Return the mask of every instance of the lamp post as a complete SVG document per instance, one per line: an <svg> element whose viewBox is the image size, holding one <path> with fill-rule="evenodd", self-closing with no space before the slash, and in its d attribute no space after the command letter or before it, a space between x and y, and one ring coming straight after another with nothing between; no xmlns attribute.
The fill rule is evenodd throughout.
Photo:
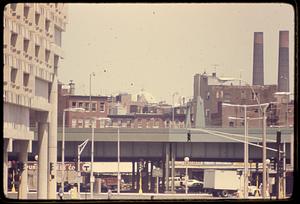
<svg viewBox="0 0 300 204"><path fill-rule="evenodd" d="M78 145L78 161L77 165L78 173L78 178L77 182L78 188L78 197L80 200L80 182L81 184L80 180L81 176L80 165L80 156L83 150L88 142L89 139L86 139L82 144Z"/></svg>
<svg viewBox="0 0 300 204"><path fill-rule="evenodd" d="M239 119L244 120L244 156L244 192L244 198L247 198L248 196L248 184L249 180L248 175L248 171L249 155L249 151L248 146L249 148L248 135L248 122L249 120L262 119L261 117L255 118L251 118L247 117L246 111L247 107L247 105L241 105L242 106L243 106L245 110L244 117L245 118L231 117L227 117L230 119ZM235 106L239 106L239 105L235 105ZM227 105L229 104L224 104Z"/></svg>
<svg viewBox="0 0 300 204"><path fill-rule="evenodd" d="M263 137L262 135L263 151L262 159L263 165L263 192L262 194L264 199L267 196L265 195L266 189L266 151L266 117L266 110L270 103L266 103L265 105L261 104L255 93L255 92L251 85L246 81L241 79L233 78L218 78L218 81L222 83L229 81L234 81L238 80L239 81L243 81L251 90L255 99L256 99L257 103L259 106L263 116Z"/></svg>
<svg viewBox="0 0 300 204"><path fill-rule="evenodd" d="M184 160L186 168L185 175L185 194L188 194L188 167L189 157L185 157Z"/></svg>
<svg viewBox="0 0 300 204"><path fill-rule="evenodd" d="M89 76L89 95L90 93L89 102L90 100L89 108L90 112L91 110L91 94L92 96L91 89L91 80L92 76L95 76L95 74L93 71Z"/></svg>
<svg viewBox="0 0 300 204"><path fill-rule="evenodd" d="M172 127L174 128L175 127L174 122L174 99L175 95L178 95L178 92L176 92L172 94Z"/></svg>
<svg viewBox="0 0 300 204"><path fill-rule="evenodd" d="M64 179L65 163L64 165L65 157L64 159L65 155L65 113L69 111L70 112L82 112L85 110L82 108L68 108L63 110L63 125L62 129L63 127L62 140L62 174L61 178L62 180L61 184L63 192L64 192Z"/></svg>
<svg viewBox="0 0 300 204"><path fill-rule="evenodd" d="M92 120L92 130L91 147L91 164L90 181L90 187L91 199L93 199L93 184L95 179L94 178L93 172L94 156L94 131L96 124L95 122L98 120L100 121L101 120L105 120L109 121L112 119L108 118L103 118L99 117L101 118L91 118Z"/></svg>

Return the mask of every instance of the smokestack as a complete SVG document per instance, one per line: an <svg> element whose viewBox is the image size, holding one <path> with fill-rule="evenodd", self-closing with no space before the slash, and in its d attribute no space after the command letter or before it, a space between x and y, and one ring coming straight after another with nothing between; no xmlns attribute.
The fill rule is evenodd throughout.
<svg viewBox="0 0 300 204"><path fill-rule="evenodd" d="M278 91L281 92L289 92L289 31L280 31L279 34L279 53L278 72Z"/></svg>
<svg viewBox="0 0 300 204"><path fill-rule="evenodd" d="M254 41L253 60L253 85L264 85L264 65L263 46L263 32L254 32Z"/></svg>

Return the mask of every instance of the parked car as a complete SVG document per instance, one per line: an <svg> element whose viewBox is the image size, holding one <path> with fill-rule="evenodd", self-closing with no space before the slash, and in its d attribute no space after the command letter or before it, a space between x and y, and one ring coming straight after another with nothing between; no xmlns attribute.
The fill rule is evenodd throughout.
<svg viewBox="0 0 300 204"><path fill-rule="evenodd" d="M194 183L190 186L188 188L188 192L194 193L198 193L203 192L203 182L201 183Z"/></svg>

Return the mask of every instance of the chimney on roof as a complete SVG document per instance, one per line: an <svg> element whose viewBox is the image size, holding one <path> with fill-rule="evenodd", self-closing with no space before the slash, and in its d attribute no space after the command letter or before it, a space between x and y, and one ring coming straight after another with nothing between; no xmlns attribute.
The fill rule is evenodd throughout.
<svg viewBox="0 0 300 204"><path fill-rule="evenodd" d="M279 34L279 52L278 71L278 92L289 92L289 31L280 31Z"/></svg>
<svg viewBox="0 0 300 204"><path fill-rule="evenodd" d="M254 32L254 39L253 58L253 85L264 85L264 64L263 45L263 32Z"/></svg>
<svg viewBox="0 0 300 204"><path fill-rule="evenodd" d="M71 81L70 79L69 86L69 93L70 95L74 95L75 93L75 84L72 79Z"/></svg>

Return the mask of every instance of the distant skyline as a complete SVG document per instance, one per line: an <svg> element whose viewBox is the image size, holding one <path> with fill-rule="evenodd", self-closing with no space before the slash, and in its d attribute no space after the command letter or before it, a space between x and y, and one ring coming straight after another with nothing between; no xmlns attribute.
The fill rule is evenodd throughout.
<svg viewBox="0 0 300 204"><path fill-rule="evenodd" d="M179 96L192 97L193 93L193 76L197 73L211 73L216 71L218 76L234 77L243 79L252 84L253 53L253 44L254 32L264 32L264 60L265 84L277 84L279 34L279 30L289 30L289 45L290 91L294 93L294 12L293 7L287 4L272 3L268 4L218 4L203 3L157 4L120 4L113 3L109 4L68 4L69 17L66 31L63 35L63 47L65 55L58 73L58 77L61 82L67 83L72 79L75 83L76 94L89 94L89 74L95 71L95 75L92 79L92 95L115 94L119 92L137 93L142 89L152 94L158 102L164 100L172 104L172 93L178 92Z"/></svg>

